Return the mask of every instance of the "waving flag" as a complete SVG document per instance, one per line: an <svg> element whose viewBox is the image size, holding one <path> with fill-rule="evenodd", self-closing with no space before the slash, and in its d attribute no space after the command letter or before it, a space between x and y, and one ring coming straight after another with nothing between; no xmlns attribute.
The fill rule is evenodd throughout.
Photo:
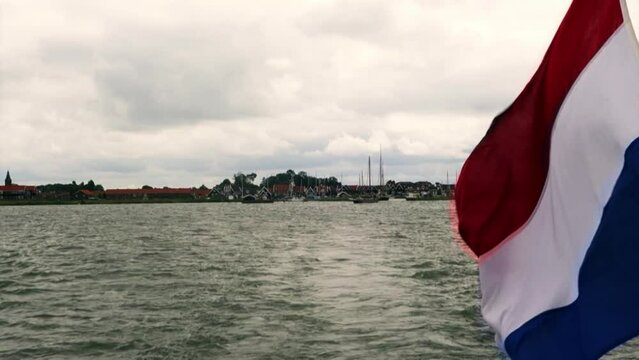
<svg viewBox="0 0 639 360"><path fill-rule="evenodd" d="M465 163L456 188L456 204L460 235L479 258L483 316L496 333L498 344L514 359L595 359L616 346L639 334L639 61L637 41L623 0L574 0L535 75L510 107L495 119L487 133Z"/></svg>

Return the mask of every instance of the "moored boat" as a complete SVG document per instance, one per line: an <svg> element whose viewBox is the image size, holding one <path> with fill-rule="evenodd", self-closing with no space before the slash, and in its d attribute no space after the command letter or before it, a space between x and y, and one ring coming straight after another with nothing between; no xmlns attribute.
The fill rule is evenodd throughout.
<svg viewBox="0 0 639 360"><path fill-rule="evenodd" d="M377 203L378 201L378 199L374 197L361 197L353 200L353 203L356 204L360 204Z"/></svg>
<svg viewBox="0 0 639 360"><path fill-rule="evenodd" d="M420 194L414 195L416 194L409 194L409 196L405 197L406 201L422 201L431 200L431 197L429 196L425 196Z"/></svg>
<svg viewBox="0 0 639 360"><path fill-rule="evenodd" d="M251 195L247 195L243 197L241 202L244 204L257 204L272 203L275 201L274 200L270 198L266 198L258 197Z"/></svg>
<svg viewBox="0 0 639 360"><path fill-rule="evenodd" d="M372 196L371 193L371 172L370 157L369 155L368 162L368 187L367 194L366 194L355 199L353 201L354 204L359 204L376 203L379 201L377 196Z"/></svg>

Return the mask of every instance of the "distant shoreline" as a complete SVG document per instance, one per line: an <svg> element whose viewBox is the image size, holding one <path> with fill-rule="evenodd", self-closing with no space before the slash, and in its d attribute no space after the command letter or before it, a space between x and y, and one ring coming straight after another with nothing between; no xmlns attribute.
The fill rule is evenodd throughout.
<svg viewBox="0 0 639 360"><path fill-rule="evenodd" d="M181 203L190 204L213 203L230 203L241 204L241 200L227 200L205 199L165 199L135 200L111 200L100 199L96 200L14 200L0 200L0 206L36 206L59 205L109 205L132 204L174 204ZM307 202L351 202L353 199L345 199L327 198L327 199L308 200ZM445 197L433 197L435 198L420 199L417 201L444 201L452 199ZM275 202L288 202L286 201L280 201L276 200Z"/></svg>
<svg viewBox="0 0 639 360"><path fill-rule="evenodd" d="M101 199L99 200L18 200L14 201L10 200L0 201L0 206L33 206L56 205L107 205L130 204L163 204L186 203L212 203L225 202L216 200L202 199L163 199L141 200L107 200Z"/></svg>

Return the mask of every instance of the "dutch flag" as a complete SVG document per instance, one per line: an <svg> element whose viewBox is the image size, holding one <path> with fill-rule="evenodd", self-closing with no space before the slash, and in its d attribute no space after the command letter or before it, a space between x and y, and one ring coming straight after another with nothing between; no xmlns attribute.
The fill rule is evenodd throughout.
<svg viewBox="0 0 639 360"><path fill-rule="evenodd" d="M461 236L479 260L483 316L496 333L498 343L512 359L594 359L639 334L639 50L624 0L574 0L536 73L513 104L494 120L488 132L466 161L457 184L455 200Z"/></svg>

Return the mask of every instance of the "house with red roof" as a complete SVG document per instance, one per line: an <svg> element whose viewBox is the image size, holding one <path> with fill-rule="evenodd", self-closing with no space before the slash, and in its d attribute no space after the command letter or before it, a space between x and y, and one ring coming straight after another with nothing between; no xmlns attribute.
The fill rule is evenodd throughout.
<svg viewBox="0 0 639 360"><path fill-rule="evenodd" d="M274 184L271 186L270 193L277 197L283 197L288 195L291 191L291 185L288 183L280 183L278 184Z"/></svg>
<svg viewBox="0 0 639 360"><path fill-rule="evenodd" d="M0 187L0 200L19 200L30 199L38 195L40 193L35 186L13 184L9 171L7 171L5 181L5 185Z"/></svg>
<svg viewBox="0 0 639 360"><path fill-rule="evenodd" d="M171 188L165 187L163 188L153 188L131 189L109 189L105 190L104 195L106 199L128 200L135 199L143 200L150 199L191 199L208 196L209 190L199 190L195 188Z"/></svg>
<svg viewBox="0 0 639 360"><path fill-rule="evenodd" d="M85 200L90 200L97 199L104 193L101 191L81 190L74 195L75 198Z"/></svg>

